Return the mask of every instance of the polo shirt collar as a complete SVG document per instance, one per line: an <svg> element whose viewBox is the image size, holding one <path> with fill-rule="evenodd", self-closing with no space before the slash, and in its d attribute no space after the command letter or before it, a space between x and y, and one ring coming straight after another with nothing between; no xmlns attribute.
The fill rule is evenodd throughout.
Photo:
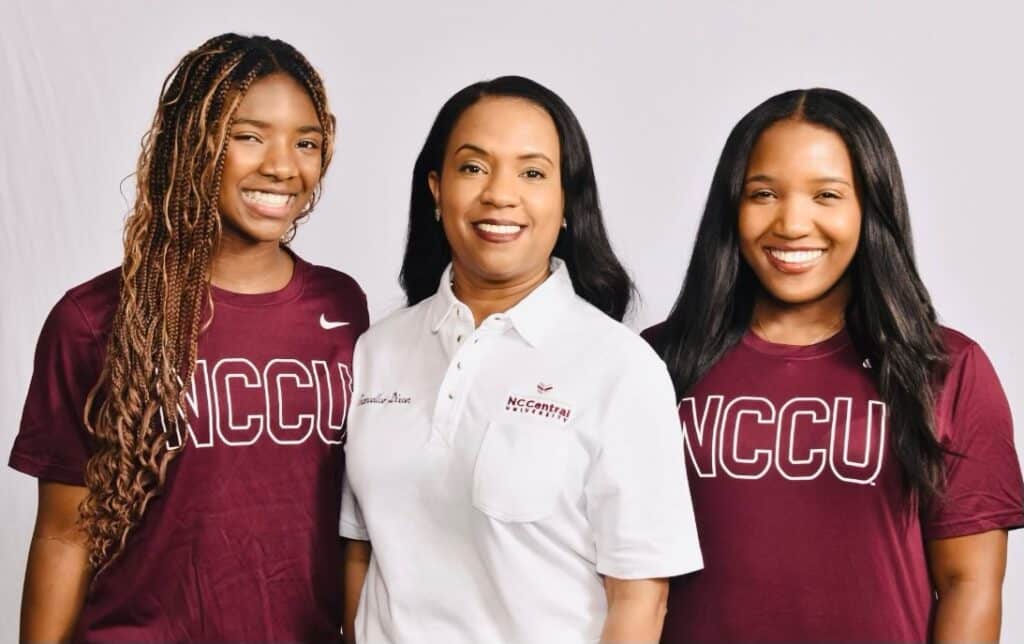
<svg viewBox="0 0 1024 644"><path fill-rule="evenodd" d="M451 314L460 306L464 306L455 296L451 286L453 264L449 264L442 274L438 289L432 301L429 313L430 317L431 331L437 333Z"/></svg>
<svg viewBox="0 0 1024 644"><path fill-rule="evenodd" d="M550 261L551 275L524 299L507 311L507 316L512 325L526 342L535 347L542 343L552 329L556 327L563 311L576 296L568 269L562 259L553 256ZM443 273L429 313L432 332L437 333L456 308L465 305L457 299L451 287L451 278L452 266L450 263Z"/></svg>
<svg viewBox="0 0 1024 644"><path fill-rule="evenodd" d="M568 269L562 259L551 257L551 275L525 298L508 311L508 316L513 325L526 342L535 347L539 346L554 328L558 325L564 311L576 296Z"/></svg>

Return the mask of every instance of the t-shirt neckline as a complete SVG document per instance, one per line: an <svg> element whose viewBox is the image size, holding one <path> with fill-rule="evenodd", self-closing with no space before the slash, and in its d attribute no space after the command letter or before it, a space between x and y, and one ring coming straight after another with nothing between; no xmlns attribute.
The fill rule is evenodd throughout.
<svg viewBox="0 0 1024 644"><path fill-rule="evenodd" d="M852 340L845 326L827 339L808 345L794 345L771 342L760 337L749 328L741 340L744 345L760 353L783 358L815 358L827 355L839 350L849 345Z"/></svg>
<svg viewBox="0 0 1024 644"><path fill-rule="evenodd" d="M210 290L214 303L225 304L237 307L260 307L278 304L294 300L302 293L309 264L293 253L289 252L294 260L294 266L292 276L284 287L278 290L264 293L250 294L233 292L210 284Z"/></svg>

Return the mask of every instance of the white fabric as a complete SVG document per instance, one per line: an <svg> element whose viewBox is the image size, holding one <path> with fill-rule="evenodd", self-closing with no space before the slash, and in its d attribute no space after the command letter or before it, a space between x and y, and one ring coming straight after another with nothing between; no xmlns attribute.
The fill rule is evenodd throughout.
<svg viewBox="0 0 1024 644"><path fill-rule="evenodd" d="M602 575L628 579L667 577L699 569L702 565L684 468L682 440L672 388L665 366L643 340L575 295L565 264L554 259L552 276L508 313L491 315L475 330L471 310L453 296L446 271L437 294L376 324L358 342L354 358L355 394L348 425L347 462L340 530L344 537L371 541L373 554L359 606L355 632L359 642L589 642L598 640L607 610Z"/></svg>

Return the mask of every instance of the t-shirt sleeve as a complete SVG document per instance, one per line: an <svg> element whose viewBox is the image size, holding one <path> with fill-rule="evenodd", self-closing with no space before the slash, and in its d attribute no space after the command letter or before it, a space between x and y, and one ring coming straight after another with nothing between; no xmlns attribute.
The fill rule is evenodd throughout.
<svg viewBox="0 0 1024 644"><path fill-rule="evenodd" d="M643 347L644 355L624 369L602 418L605 432L602 447L585 483L587 508L597 550L597 570L600 574L622 579L637 579L671 577L699 569L703 566L685 469L684 448L671 382L664 366L647 347Z"/></svg>
<svg viewBox="0 0 1024 644"><path fill-rule="evenodd" d="M32 375L19 429L8 463L12 468L38 478L73 485L84 485L84 467L90 455L88 436L83 419L86 400L100 373L102 348L95 332L72 297L66 294L56 305L45 322L37 344Z"/></svg>
<svg viewBox="0 0 1024 644"><path fill-rule="evenodd" d="M1014 444L1011 412L1004 392L989 359L978 345L972 343L954 361L937 404L937 420L942 444L951 452L946 459L946 488L943 496L927 514L922 522L925 539L933 539L968 535L995 529L1010 529L1024 526L1024 485Z"/></svg>
<svg viewBox="0 0 1024 644"><path fill-rule="evenodd" d="M357 307L358 318L355 321L357 336L362 334L369 328L370 320L368 304L368 300L365 293L361 288L357 286L357 291L359 295L359 303Z"/></svg>

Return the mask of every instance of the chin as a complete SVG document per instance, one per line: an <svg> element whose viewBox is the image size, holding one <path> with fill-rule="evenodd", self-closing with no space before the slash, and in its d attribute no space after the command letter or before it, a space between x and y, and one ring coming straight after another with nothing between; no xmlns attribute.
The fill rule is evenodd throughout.
<svg viewBox="0 0 1024 644"><path fill-rule="evenodd" d="M779 288L774 285L767 285L762 281L762 287L767 294L773 299L783 304L795 306L809 304L824 299L832 292L832 288L835 284L828 286L818 286L811 288Z"/></svg>
<svg viewBox="0 0 1024 644"><path fill-rule="evenodd" d="M768 290L768 292L774 300L784 305L797 306L812 303L822 298L821 296L785 293L781 293L777 291Z"/></svg>
<svg viewBox="0 0 1024 644"><path fill-rule="evenodd" d="M468 260L462 264L466 267L472 267L473 271L487 280L500 281L510 278L521 272L524 262L512 258L496 256L490 252L485 255L477 255L465 258Z"/></svg>
<svg viewBox="0 0 1024 644"><path fill-rule="evenodd" d="M291 225L282 226L277 224L273 226L249 226L242 228L234 228L231 232L235 236L247 241L254 243L267 243L279 241L286 235ZM228 232L227 227L224 232Z"/></svg>

